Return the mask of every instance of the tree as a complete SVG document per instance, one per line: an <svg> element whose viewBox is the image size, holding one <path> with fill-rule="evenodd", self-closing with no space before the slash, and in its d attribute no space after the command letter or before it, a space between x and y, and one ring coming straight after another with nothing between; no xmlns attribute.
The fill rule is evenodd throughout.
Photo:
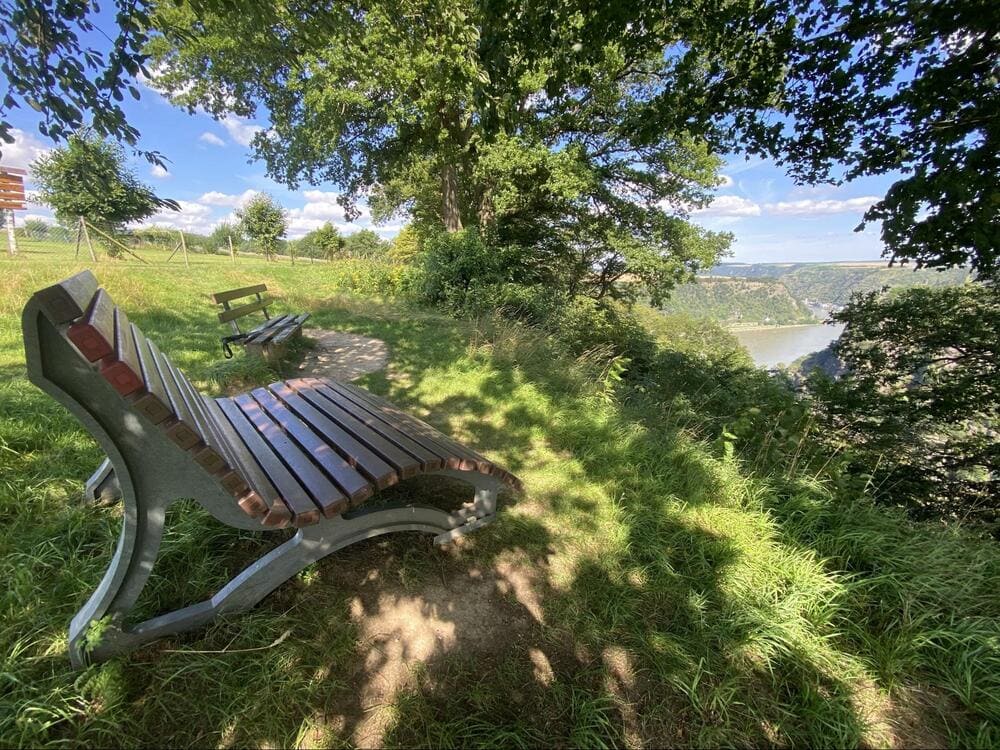
<svg viewBox="0 0 1000 750"><path fill-rule="evenodd" d="M416 228L411 224L407 224L391 242L388 252L390 258L396 263L412 263L423 251L422 241Z"/></svg>
<svg viewBox="0 0 1000 750"><path fill-rule="evenodd" d="M37 219L27 219L23 226L23 234L28 239L39 240L44 239L48 236L49 230L49 225L44 221Z"/></svg>
<svg viewBox="0 0 1000 750"><path fill-rule="evenodd" d="M101 138L94 132L87 130L69 137L65 146L56 149L40 157L30 166L34 181L38 184L40 200L52 207L58 220L65 225L73 226L83 217L100 229L110 234L121 232L127 224L140 221L163 209L180 210L176 201L157 197L150 187L143 184L127 166L122 148ZM110 254L116 254L115 246L111 245L108 249Z"/></svg>
<svg viewBox="0 0 1000 750"><path fill-rule="evenodd" d="M388 247L388 243L380 238L373 230L363 229L344 237L344 250L349 257L356 258L379 258L386 254Z"/></svg>
<svg viewBox="0 0 1000 750"><path fill-rule="evenodd" d="M345 242L334 225L327 221L324 225L308 233L297 242L297 252L305 256L332 260L338 257L343 252Z"/></svg>
<svg viewBox="0 0 1000 750"><path fill-rule="evenodd" d="M598 39L590 20L611 12L584 4L523 3L516 6L473 1L396 0L366 4L363 9L340 3L328 12L339 15L322 37L306 37L310 21L284 12L276 29L261 29L224 13L195 14L183 6L162 5L155 20L162 34L150 42L158 73L156 84L183 107L204 107L219 116L232 111L249 115L260 104L270 113L271 128L253 141L255 154L266 161L269 175L294 188L301 181L338 183L350 216L359 197L369 194L375 216L381 220L405 211L429 231L477 226L484 241L534 248L523 269L530 283L557 283L597 297L615 295L620 280L630 275L659 295L677 278L713 261L730 239L685 223L686 212L710 200L720 162L688 127L649 129L635 117L678 78L694 78L690 64L664 54L666 44L716 42L700 29L712 19L724 23L713 3L693 0L683 13L648 17L645 28L623 29L617 38ZM768 39L748 26L740 30L757 66L741 66L747 86L781 68L767 58ZM736 57L728 52L707 55L719 66ZM753 2L734 4L751 12Z"/></svg>
<svg viewBox="0 0 1000 750"><path fill-rule="evenodd" d="M833 351L843 362L846 372L837 382L817 376L810 387L830 436L850 452L857 465L856 473L868 473L874 493L887 502L906 505L924 514L943 514L1000 523L1000 442L997 438L1000 423L1000 290L994 285L971 282L961 286L937 288L921 287L856 296L834 319L847 324Z"/></svg>
<svg viewBox="0 0 1000 750"><path fill-rule="evenodd" d="M240 229L239 225L228 222L219 222L213 229L208 238L208 245L211 250L217 251L221 249L228 253L230 240L234 240L238 243L240 239Z"/></svg>
<svg viewBox="0 0 1000 750"><path fill-rule="evenodd" d="M279 239L283 237L287 230L287 218L284 209L269 195L265 193L259 193L235 213L239 220L240 232L252 241L257 243L268 259L272 259L277 249Z"/></svg>

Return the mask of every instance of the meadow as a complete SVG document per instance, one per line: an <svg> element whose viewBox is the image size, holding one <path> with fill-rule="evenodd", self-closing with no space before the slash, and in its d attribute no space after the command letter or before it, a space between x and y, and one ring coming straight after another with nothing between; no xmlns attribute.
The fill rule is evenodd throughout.
<svg viewBox="0 0 1000 750"><path fill-rule="evenodd" d="M30 293L85 267L68 249L28 250L4 262L0 288L0 552L0 746L489 746L632 747L748 745L813 746L995 746L1000 743L1000 556L996 543L957 527L917 523L871 504L862 492L843 492L810 462L763 466L753 450L777 434L734 446L723 426L741 415L707 411L706 389L733 388L689 342L676 355L686 374L655 400L617 388L615 378L590 357L570 357L558 342L526 327L496 319L458 320L390 298L399 270L362 260L312 264L191 254L190 267L158 250L141 251L150 263L104 260L88 266L130 316L205 391L219 394L285 375L244 359L222 360L210 292L264 281L281 300L280 308L312 311L311 325L382 338L391 350L389 368L358 381L506 466L525 482L524 494L505 497L499 522L452 549L436 550L424 536L402 535L350 547L303 572L251 612L79 672L70 669L64 642L67 622L98 581L111 555L120 521L120 506L82 501L83 481L102 459L96 445L64 410L26 381L19 314ZM164 548L141 605L145 615L200 600L288 532L257 535L221 527L192 504L181 504L169 519ZM427 480L394 488L396 495L421 499L462 492ZM665 330L665 345L684 332Z"/></svg>

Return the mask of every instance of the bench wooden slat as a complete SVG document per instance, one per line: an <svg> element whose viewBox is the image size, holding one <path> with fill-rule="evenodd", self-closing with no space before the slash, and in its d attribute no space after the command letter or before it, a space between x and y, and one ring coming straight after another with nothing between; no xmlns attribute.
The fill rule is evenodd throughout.
<svg viewBox="0 0 1000 750"><path fill-rule="evenodd" d="M34 296L40 303L45 313L54 324L59 325L74 321L83 315L98 289L98 282L94 276L88 269L56 284L36 292Z"/></svg>
<svg viewBox="0 0 1000 750"><path fill-rule="evenodd" d="M349 505L349 501L340 490L319 468L309 455L300 448L262 407L251 394L242 394L233 399L249 420L271 446L276 457L291 471L311 500L313 510L318 507L327 518L342 511ZM307 507L303 509L292 523L308 524L315 522ZM296 509L291 498L284 496L295 513Z"/></svg>
<svg viewBox="0 0 1000 750"><path fill-rule="evenodd" d="M245 344L265 344L284 329L284 325L280 323L277 324L258 329L254 333L248 334L244 341ZM283 318L288 316L281 316Z"/></svg>
<svg viewBox="0 0 1000 750"><path fill-rule="evenodd" d="M222 292L212 294L211 298L215 303L219 304L266 291L266 285L262 284L258 284L250 286Z"/></svg>
<svg viewBox="0 0 1000 750"><path fill-rule="evenodd" d="M282 314L268 319L248 332L246 337L249 339L274 327L283 325L290 316L287 314Z"/></svg>
<svg viewBox="0 0 1000 750"><path fill-rule="evenodd" d="M165 390L154 369L150 371L150 357L145 338L141 331L131 323L131 332L144 386L144 392L132 404L133 408L149 420L152 424L158 425L173 416Z"/></svg>
<svg viewBox="0 0 1000 750"><path fill-rule="evenodd" d="M421 468L425 471L433 471L441 468L445 465L447 454L442 456L435 453L408 436L398 428L383 418L377 417L370 412L361 408L353 401L347 398L335 388L333 381L317 383L316 390L342 408L371 429L416 458L421 464Z"/></svg>
<svg viewBox="0 0 1000 750"><path fill-rule="evenodd" d="M200 442L193 447L193 459L211 474L222 473L229 468L225 459L215 447L210 428L201 410L201 405L195 396L194 389L184 375L173 364L168 357L163 357L163 363L167 371L164 376L172 379L200 438Z"/></svg>
<svg viewBox="0 0 1000 750"><path fill-rule="evenodd" d="M216 399L203 396L202 401L209 417L225 440L226 450L232 466L254 486L240 493L235 488L229 492L237 497L248 497L248 501L257 512L265 514L263 524L270 526L284 527L290 520L290 514L286 506L280 502L279 493L255 461L222 411ZM250 512L242 499L239 505Z"/></svg>
<svg viewBox="0 0 1000 750"><path fill-rule="evenodd" d="M113 354L114 328L114 303L104 289L98 289L91 301L82 319L68 328L67 336L88 361L95 362Z"/></svg>
<svg viewBox="0 0 1000 750"><path fill-rule="evenodd" d="M252 313L263 309L274 304L274 300L266 297L265 299L220 312L218 315L219 321L223 323L231 321Z"/></svg>
<svg viewBox="0 0 1000 750"><path fill-rule="evenodd" d="M225 415L243 442L249 449L251 454L279 492L281 498L292 513L292 525L299 526L315 523L320 518L320 510L294 476L278 457L271 444L264 436L251 419L244 408L233 399L222 399L217 402ZM271 436L277 431L276 427L271 431Z"/></svg>
<svg viewBox="0 0 1000 750"><path fill-rule="evenodd" d="M342 428L392 466L403 480L417 474L421 468L419 460L404 451L394 444L370 429L348 412L310 388L304 388L298 392L311 404L318 409Z"/></svg>
<svg viewBox="0 0 1000 750"><path fill-rule="evenodd" d="M285 405L305 421L317 429L324 437L344 458L347 462L375 483L379 490L398 482L399 477L395 468L314 407L286 383L280 382L269 385L269 389L277 395Z"/></svg>
<svg viewBox="0 0 1000 750"><path fill-rule="evenodd" d="M352 400L357 408L364 409L374 417L393 425L402 431L412 440L441 458L445 467L450 469L469 470L477 469L477 462L460 446L450 441L442 434L437 431L429 432L422 429L416 429L414 424L400 419L394 415L390 415L359 395L358 390L346 384L330 379L308 379L314 388L321 384L329 388L338 390L344 398Z"/></svg>
<svg viewBox="0 0 1000 750"><path fill-rule="evenodd" d="M195 446L201 439L197 426L189 410L169 372L164 361L164 356L152 341L147 340L147 346L150 352L152 362L159 374L177 422L168 428L167 433L175 443L185 450Z"/></svg>
<svg viewBox="0 0 1000 750"><path fill-rule="evenodd" d="M300 445L305 454L321 467L346 496L344 502L339 505L324 506L324 514L329 516L347 509L349 504L357 504L372 495L371 485L321 437L307 424L301 420L270 391L264 388L258 388L251 392L256 401L283 430Z"/></svg>
<svg viewBox="0 0 1000 750"><path fill-rule="evenodd" d="M130 324L126 314L119 308L114 309L114 352L102 361L100 371L102 376L123 396L127 396L144 388L144 384Z"/></svg>

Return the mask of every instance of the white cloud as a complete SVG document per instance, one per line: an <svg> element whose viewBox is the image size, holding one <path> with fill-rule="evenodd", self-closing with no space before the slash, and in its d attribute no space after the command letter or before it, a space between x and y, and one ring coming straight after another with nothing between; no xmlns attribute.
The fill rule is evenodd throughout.
<svg viewBox="0 0 1000 750"><path fill-rule="evenodd" d="M726 188L734 186L734 181L732 177L725 174L718 175L722 181L718 188Z"/></svg>
<svg viewBox="0 0 1000 750"><path fill-rule="evenodd" d="M211 208L196 202L179 200L180 211L163 210L153 216L141 225L177 229L193 233L208 234L218 222L211 216L213 212Z"/></svg>
<svg viewBox="0 0 1000 750"><path fill-rule="evenodd" d="M709 206L694 211L700 216L733 217L759 216L761 212L761 206L753 201L738 196L727 195L716 197Z"/></svg>
<svg viewBox="0 0 1000 750"><path fill-rule="evenodd" d="M243 118L233 115L226 115L220 121L232 140L237 143L244 146L249 146L253 138L257 133L263 130L262 126L255 125Z"/></svg>
<svg viewBox="0 0 1000 750"><path fill-rule="evenodd" d="M357 206L360 213L357 224L349 223L346 218L346 211L337 201L339 194L335 192L318 190L307 190L302 193L307 202L300 208L288 209L289 236L295 238L320 227L329 221L341 231L353 232L370 224L370 212L366 205Z"/></svg>
<svg viewBox="0 0 1000 750"><path fill-rule="evenodd" d="M18 217L20 223L23 227L23 223L29 221L40 221L50 225L54 225L55 221L54 217L42 214L28 213L22 217Z"/></svg>
<svg viewBox="0 0 1000 750"><path fill-rule="evenodd" d="M824 215L854 212L864 212L872 205L880 200L877 196L865 196L841 200L830 199L822 200L807 199L766 204L764 209L770 214L793 216L803 216Z"/></svg>
<svg viewBox="0 0 1000 750"><path fill-rule="evenodd" d="M247 189L242 194L228 194L216 191L212 191L205 193L199 197L197 203L210 206L235 207L240 207L256 195L258 192L251 189Z"/></svg>
<svg viewBox="0 0 1000 750"><path fill-rule="evenodd" d="M214 146L224 147L226 144L220 137L209 131L205 131L200 135L198 140Z"/></svg>
<svg viewBox="0 0 1000 750"><path fill-rule="evenodd" d="M14 139L13 143L0 143L0 152L2 152L2 160L5 166L24 168L29 167L31 163L41 156L51 151L51 147L45 145L39 138L32 134L13 127L10 132Z"/></svg>
<svg viewBox="0 0 1000 750"><path fill-rule="evenodd" d="M164 179L168 178L172 176L170 172L165 168L159 165L153 164L150 170L150 174L154 177L158 179Z"/></svg>

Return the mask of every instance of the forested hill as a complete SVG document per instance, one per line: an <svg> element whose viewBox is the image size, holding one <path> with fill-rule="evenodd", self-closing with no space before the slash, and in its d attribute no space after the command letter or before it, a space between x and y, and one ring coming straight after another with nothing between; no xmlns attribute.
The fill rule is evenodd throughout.
<svg viewBox="0 0 1000 750"><path fill-rule="evenodd" d="M959 269L946 271L928 270L917 270L899 267L889 268L882 262L855 262L851 263L829 263L721 264L712 269L711 275L752 279L770 278L778 279L797 300L838 305L846 304L853 292L878 290L883 287L902 288L917 286L950 286L963 283L969 275L967 271Z"/></svg>
<svg viewBox="0 0 1000 750"><path fill-rule="evenodd" d="M781 281L768 278L750 279L746 278L700 277L695 282L677 287L662 308L665 313L684 313L691 316L710 319L726 326L775 325L787 325L817 322L815 318L806 305L795 298Z"/></svg>

